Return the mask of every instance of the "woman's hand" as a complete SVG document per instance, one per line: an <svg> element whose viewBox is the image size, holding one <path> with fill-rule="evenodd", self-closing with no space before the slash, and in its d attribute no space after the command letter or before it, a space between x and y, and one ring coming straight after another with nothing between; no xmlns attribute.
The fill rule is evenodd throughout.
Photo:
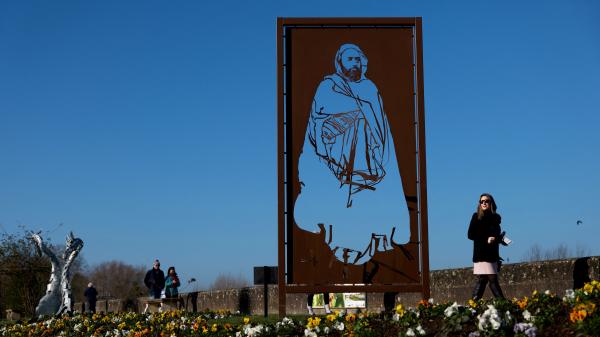
<svg viewBox="0 0 600 337"><path fill-rule="evenodd" d="M487 239L488 244L490 244L494 242L495 241L495 237L488 237L488 241Z"/></svg>

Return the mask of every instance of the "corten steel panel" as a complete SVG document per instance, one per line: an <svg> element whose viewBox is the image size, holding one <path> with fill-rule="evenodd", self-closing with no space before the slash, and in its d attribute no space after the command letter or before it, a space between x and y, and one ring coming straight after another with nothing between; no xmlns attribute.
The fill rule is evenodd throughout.
<svg viewBox="0 0 600 337"><path fill-rule="evenodd" d="M278 19L278 149L279 233L279 277L280 292L351 291L419 291L429 296L426 207L423 96L420 18L350 19ZM368 262L356 265L339 261L326 243L326 228L322 225L319 234L303 230L294 222L293 208L300 191L300 182L298 178L298 163L303 147L313 96L324 75L334 72L332 61L339 46L345 43L358 44L369 60L368 78L376 84L383 98L406 200L406 204L397 207L408 207L410 222L410 240L404 244L391 243L394 249L376 252ZM285 307L280 293L280 314ZM283 275L287 270L287 282Z"/></svg>

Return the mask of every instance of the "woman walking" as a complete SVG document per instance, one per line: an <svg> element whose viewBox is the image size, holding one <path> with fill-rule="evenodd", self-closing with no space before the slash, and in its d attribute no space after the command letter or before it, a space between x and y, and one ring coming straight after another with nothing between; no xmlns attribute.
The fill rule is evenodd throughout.
<svg viewBox="0 0 600 337"><path fill-rule="evenodd" d="M165 281L165 297L168 298L177 298L178 296L178 287L180 286L180 282L177 274L175 270L175 267L169 267Z"/></svg>
<svg viewBox="0 0 600 337"><path fill-rule="evenodd" d="M468 238L473 241L474 246L473 251L474 273L478 278L472 294L473 300L480 300L484 293L485 288L488 283L491 290L495 298L504 298L503 294L498 281L499 244L501 240L501 217L496 211L497 207L492 195L485 193L480 196L477 211L473 215L471 219L468 231Z"/></svg>

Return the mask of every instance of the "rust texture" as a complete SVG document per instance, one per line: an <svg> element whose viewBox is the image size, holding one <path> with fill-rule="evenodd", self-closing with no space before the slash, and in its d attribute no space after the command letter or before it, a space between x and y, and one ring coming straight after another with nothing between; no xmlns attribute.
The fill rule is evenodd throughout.
<svg viewBox="0 0 600 337"><path fill-rule="evenodd" d="M429 296L429 279L427 241L427 220L421 22L420 18L352 19L280 19L278 23L278 104L279 286L281 292L317 292L325 289L343 291L419 291L425 296ZM294 207L306 186L299 169L302 158L309 152L314 153L327 172L338 181L341 190L345 191L345 207L353 208L353 199L360 194L376 192L379 183L385 180L388 166L397 169L401 178L399 188L404 194L397 208L406 208L409 233L404 243L395 241L396 226L387 232L373 232L369 245L353 248L332 244L341 228L332 228L330 223L320 223L316 231L308 230L295 222ZM332 94L356 100L356 107L325 113L319 101L322 97ZM353 72L351 66L338 66L339 54L353 55L363 72ZM361 92L352 84L360 80L372 84ZM285 308L285 295L279 302L280 314ZM395 159L386 166L382 164L388 157ZM324 87L334 93L321 94Z"/></svg>

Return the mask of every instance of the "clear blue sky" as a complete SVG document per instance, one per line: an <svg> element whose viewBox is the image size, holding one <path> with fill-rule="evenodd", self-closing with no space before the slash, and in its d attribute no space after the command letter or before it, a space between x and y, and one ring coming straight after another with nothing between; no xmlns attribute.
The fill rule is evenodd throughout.
<svg viewBox="0 0 600 337"><path fill-rule="evenodd" d="M148 266L158 256L165 266L176 265L184 278L195 277L207 286L219 273L241 273L251 279L253 265L275 265L277 253L276 230L276 18L314 16L423 16L430 241L430 261L433 269L470 266L472 243L465 238L468 221L481 192L489 191L496 197L505 228L515 243L501 253L512 261L518 261L534 242L548 249L562 243L582 247L599 256L600 218L598 211L600 180L600 4L590 1L497 2L418 1L178 1L0 1L0 223L6 232L16 232L20 223L31 229L50 229L53 242L62 243L69 229L86 242L82 253L90 264L114 259Z"/></svg>

